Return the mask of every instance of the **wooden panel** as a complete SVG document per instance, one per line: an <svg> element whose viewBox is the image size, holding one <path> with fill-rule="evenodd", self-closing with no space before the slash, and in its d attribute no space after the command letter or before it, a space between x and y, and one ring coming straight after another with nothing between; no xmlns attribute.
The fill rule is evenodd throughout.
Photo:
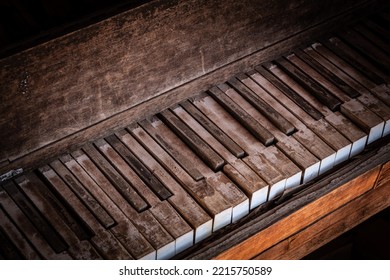
<svg viewBox="0 0 390 280"><path fill-rule="evenodd" d="M253 259L300 259L310 253L329 242L340 235L356 226L372 216L390 206L390 186L389 182L390 178L389 173L385 174L382 170L381 175L386 176L387 180L386 184L381 184L375 189L371 190L362 196L354 200L319 220L310 226L282 241L276 245L258 255ZM390 166L390 162L386 165Z"/></svg>
<svg viewBox="0 0 390 280"><path fill-rule="evenodd" d="M266 249L296 232L317 221L318 218L326 215L349 201L353 198L361 195L372 188L381 168L378 167L374 169L338 188L295 212L265 229L257 234L249 238L245 241L216 256L215 259L248 259L254 257L257 252L261 252Z"/></svg>
<svg viewBox="0 0 390 280"><path fill-rule="evenodd" d="M3 135L0 139L0 162L8 159L12 161L28 153L51 144L42 154L53 155L51 148L58 154L58 149L67 148L89 138L97 138L111 133L113 129L126 125L131 120L142 118L147 113L154 113L209 86L217 80L225 79L233 73L245 70L279 52L288 48L322 28L331 28L336 22L327 23L330 18L339 15L338 20L343 21L349 19L344 13L355 7L369 6L373 11L375 6L366 4L377 1L338 1L332 5L312 0L268 1L216 1L194 0L182 2L157 0L73 33L64 36L0 61L0 116L0 129ZM286 37L291 38L282 44L265 52L261 51ZM246 58L255 53L255 62ZM178 93L175 89L181 85L185 87ZM83 135L77 133L85 128L89 128ZM224 65L229 67L221 70Z"/></svg>

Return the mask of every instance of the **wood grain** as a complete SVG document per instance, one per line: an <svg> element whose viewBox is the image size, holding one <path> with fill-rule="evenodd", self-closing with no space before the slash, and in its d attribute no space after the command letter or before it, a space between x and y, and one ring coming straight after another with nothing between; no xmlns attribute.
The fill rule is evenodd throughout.
<svg viewBox="0 0 390 280"><path fill-rule="evenodd" d="M270 247L276 242L280 241L303 228L317 221L318 217L321 217L343 205L352 199L361 195L371 189L379 173L380 168L378 167L356 179L351 181L346 184L302 208L253 236L249 238L244 242L216 256L215 259L246 259L254 257L254 252L260 252ZM287 223L289 226L285 227Z"/></svg>
<svg viewBox="0 0 390 280"><path fill-rule="evenodd" d="M0 148L0 161L12 160L12 164L1 168L1 172L11 169L14 164L26 168L48 156L52 157L65 149L78 147L83 142L111 134L117 128L125 126L132 120L139 120L149 113L155 113L208 87L213 83L227 79L230 74L246 70L254 65L290 48L313 34L332 28L339 22L354 19L349 12L364 7L366 12L376 10L375 1L339 1L334 5L312 1L290 0L289 4L284 1L214 1L194 0L183 2L157 0L114 17L1 60L0 65L1 92L0 97L0 129L2 133ZM279 45L273 45L286 37L290 38ZM32 152L33 157L23 157ZM330 17L336 20L329 22ZM275 16L282 13L283 17Z"/></svg>
<svg viewBox="0 0 390 280"><path fill-rule="evenodd" d="M390 205L390 189L389 180L386 184L381 184L379 189L371 190L365 194L341 207L335 211L324 217L308 227L291 236L267 250L256 256L254 259L299 259L305 256L361 223L370 217L383 210ZM381 172L381 175L389 177Z"/></svg>

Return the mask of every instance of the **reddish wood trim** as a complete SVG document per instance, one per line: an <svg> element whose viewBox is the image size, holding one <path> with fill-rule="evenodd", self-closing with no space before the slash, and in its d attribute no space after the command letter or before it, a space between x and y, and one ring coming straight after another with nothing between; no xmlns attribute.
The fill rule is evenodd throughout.
<svg viewBox="0 0 390 280"><path fill-rule="evenodd" d="M270 248L257 255L254 259L300 259L366 220L381 211L390 206L390 173L385 173L383 168L378 177L383 177L387 179L375 184L375 187L364 194L325 216L306 228L287 238ZM386 165L390 167L390 161Z"/></svg>
<svg viewBox="0 0 390 280"><path fill-rule="evenodd" d="M379 166L337 188L325 195L303 207L290 215L280 220L249 238L214 257L214 259L249 259L254 257L272 246L316 222L318 220L352 200L360 196L373 188L380 171L381 167Z"/></svg>

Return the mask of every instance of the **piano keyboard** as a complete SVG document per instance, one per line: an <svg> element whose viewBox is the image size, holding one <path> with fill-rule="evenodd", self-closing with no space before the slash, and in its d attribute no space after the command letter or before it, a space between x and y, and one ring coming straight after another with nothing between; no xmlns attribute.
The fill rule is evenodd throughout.
<svg viewBox="0 0 390 280"><path fill-rule="evenodd" d="M247 73L241 73L201 94L137 123L133 123L114 134L84 146L78 150L65 154L44 166L2 183L0 187L0 259L168 259L206 238L216 231L239 220L257 207L281 195L285 190L310 181L362 152L366 146L390 133L390 89L388 85L390 69L390 47L389 34L380 20L369 20L272 61L259 65Z"/></svg>

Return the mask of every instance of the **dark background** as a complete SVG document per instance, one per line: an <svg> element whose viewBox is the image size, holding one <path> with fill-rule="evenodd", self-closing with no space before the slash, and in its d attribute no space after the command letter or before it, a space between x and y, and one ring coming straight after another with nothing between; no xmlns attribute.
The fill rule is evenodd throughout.
<svg viewBox="0 0 390 280"><path fill-rule="evenodd" d="M10 55L16 52L78 29L129 9L143 4L151 0L0 0L0 58Z"/></svg>

